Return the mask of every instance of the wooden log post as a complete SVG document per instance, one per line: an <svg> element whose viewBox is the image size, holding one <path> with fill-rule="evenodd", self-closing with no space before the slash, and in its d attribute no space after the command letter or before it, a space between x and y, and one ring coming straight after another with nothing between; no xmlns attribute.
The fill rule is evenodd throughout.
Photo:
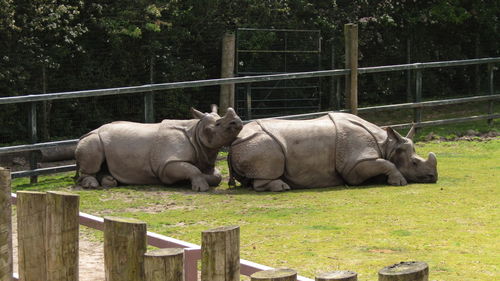
<svg viewBox="0 0 500 281"><path fill-rule="evenodd" d="M413 261L411 262L403 262L389 266L385 267L379 271L379 281L428 281L429 272L427 263L423 262L417 262Z"/></svg>
<svg viewBox="0 0 500 281"><path fill-rule="evenodd" d="M222 41L222 50L221 73L221 78L230 78L234 76L235 50L235 41L236 41L234 32L228 32L224 34ZM228 107L234 107L235 92L235 88L234 84L226 84L224 85L220 85L220 99L219 103L220 107L220 115L222 116L226 111Z"/></svg>
<svg viewBox="0 0 500 281"><path fill-rule="evenodd" d="M321 274L316 275L315 280L316 281L357 281L357 273L352 271L347 271L343 270L341 271L336 271L320 273Z"/></svg>
<svg viewBox="0 0 500 281"><path fill-rule="evenodd" d="M256 272L251 275L251 281L296 281L297 279L297 273L295 270L286 268L276 268L278 269L274 269Z"/></svg>
<svg viewBox="0 0 500 281"><path fill-rule="evenodd" d="M147 228L145 223L136 219L109 217L104 217L104 246L105 278L106 281L129 281L144 280L144 255L146 251L147 244Z"/></svg>
<svg viewBox="0 0 500 281"><path fill-rule="evenodd" d="M78 281L79 275L79 196L71 193L50 191L46 196L46 251L47 273L47 279L51 281Z"/></svg>
<svg viewBox="0 0 500 281"><path fill-rule="evenodd" d="M13 258L12 235L12 217L11 194L11 177L10 170L0 167L0 281L11 281L13 274Z"/></svg>
<svg viewBox="0 0 500 281"><path fill-rule="evenodd" d="M181 248L166 248L162 249L159 249L147 252L144 256L144 263L145 281L183 281L184 254L184 250Z"/></svg>
<svg viewBox="0 0 500 281"><path fill-rule="evenodd" d="M240 239L239 226L228 226L213 229L202 232L202 243L201 248L202 262L201 281L240 281Z"/></svg>
<svg viewBox="0 0 500 281"><path fill-rule="evenodd" d="M346 106L350 111L350 113L357 115L358 101L358 26L355 24L344 24L345 46L345 65L346 69L350 69L350 74L346 75L345 88L346 102Z"/></svg>
<svg viewBox="0 0 500 281"><path fill-rule="evenodd" d="M17 217L18 221L17 225L18 245L19 274L20 280L27 281L47 281L45 236L46 226L46 194L42 192L24 191L17 191Z"/></svg>

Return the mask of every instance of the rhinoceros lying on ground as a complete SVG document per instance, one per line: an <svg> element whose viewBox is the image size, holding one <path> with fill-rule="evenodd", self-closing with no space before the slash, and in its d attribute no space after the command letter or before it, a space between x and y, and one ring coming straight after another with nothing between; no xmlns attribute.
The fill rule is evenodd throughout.
<svg viewBox="0 0 500 281"><path fill-rule="evenodd" d="M78 169L78 177L77 181L83 188L95 188L99 186L99 182L104 187L113 187L119 183L130 184L170 184L183 180L191 180L192 190L201 191L207 191L209 187L218 185L221 180L221 175L215 167L215 163L218 152L221 147L230 144L236 137L242 128L242 122L233 109L229 108L225 116L221 118L217 113L217 107L213 105L211 113L204 114L194 109L190 109L195 119L191 120L164 120L160 123L152 124L145 124L120 121L107 124L81 137L77 146L75 153ZM96 177L98 173L103 175Z"/></svg>
<svg viewBox="0 0 500 281"><path fill-rule="evenodd" d="M245 184L251 184L256 191L281 191L293 188L304 188L325 187L345 184L358 185L371 178L385 174L390 185L406 185L408 181L415 182L437 182L437 159L433 153L429 154L428 160L424 160L416 154L412 140L414 129L410 130L409 136L403 137L391 128L383 129L354 115L345 113L331 113L325 116L310 120L259 120L245 125L238 137L231 145L228 160L231 172L237 180ZM235 184L231 176L230 184Z"/></svg>

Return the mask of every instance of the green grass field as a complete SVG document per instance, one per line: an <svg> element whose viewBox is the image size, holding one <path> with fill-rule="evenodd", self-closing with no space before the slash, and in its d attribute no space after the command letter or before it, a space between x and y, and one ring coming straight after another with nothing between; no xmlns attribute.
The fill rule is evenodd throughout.
<svg viewBox="0 0 500 281"><path fill-rule="evenodd" d="M430 267L430 280L456 281L471 280L500 280L500 138L488 141L469 141L417 143L417 152L424 156L430 151L436 152L438 159L439 180L437 184L412 184L400 187L381 185L354 187L344 186L320 189L298 190L282 193L258 193L242 188L228 188L225 182L218 188L206 193L194 193L186 186L165 187L157 186L128 186L106 190L72 190L81 196L81 211L100 216L112 215L137 218L147 222L149 230L194 243L199 244L202 230L225 225L239 225L241 229L241 258L274 267L289 267L298 270L299 274L312 278L318 272L336 270L352 270L358 272L359 280L377 280L377 272L385 266L402 261L418 260L427 262ZM40 184L28 185L28 179L17 179L13 181L13 190L68 190L73 185L72 174L63 174L56 176L40 177ZM219 164L227 174L226 162L222 161ZM98 234L94 239L102 239Z"/></svg>

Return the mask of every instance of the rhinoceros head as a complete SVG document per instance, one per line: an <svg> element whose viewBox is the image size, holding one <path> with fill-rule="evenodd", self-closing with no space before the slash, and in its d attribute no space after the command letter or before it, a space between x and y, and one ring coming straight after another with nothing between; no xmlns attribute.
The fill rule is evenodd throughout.
<svg viewBox="0 0 500 281"><path fill-rule="evenodd" d="M242 121L232 108L228 108L226 114L222 117L219 116L217 112L217 106L212 105L212 113L203 113L193 108L191 110L193 117L200 120L198 127L200 128L199 137L204 146L214 149L218 149L224 146L226 146L233 142L242 128Z"/></svg>
<svg viewBox="0 0 500 281"><path fill-rule="evenodd" d="M438 179L437 164L437 160L434 153L430 152L427 160L424 159L416 154L414 144L412 140L414 132L414 126L410 131L406 137L403 137L398 133L388 126L387 130L389 141L395 144L394 152L390 157L389 161L392 161L408 182L435 183Z"/></svg>

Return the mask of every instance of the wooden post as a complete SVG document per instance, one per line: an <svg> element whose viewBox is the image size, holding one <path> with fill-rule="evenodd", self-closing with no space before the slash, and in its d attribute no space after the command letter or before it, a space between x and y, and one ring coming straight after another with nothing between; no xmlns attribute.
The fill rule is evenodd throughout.
<svg viewBox="0 0 500 281"><path fill-rule="evenodd" d="M357 281L357 273L352 271L335 271L331 272L327 272L316 275L315 280L316 281Z"/></svg>
<svg viewBox="0 0 500 281"><path fill-rule="evenodd" d="M406 69L406 86L407 98L407 102L412 102L412 93L411 86L412 76L411 78L412 71L408 69L407 71ZM411 63L411 39L408 37L406 41L406 50L407 58L406 63L409 64ZM407 34L410 36L412 35L411 31L410 30Z"/></svg>
<svg viewBox="0 0 500 281"><path fill-rule="evenodd" d="M240 243L239 238L240 240L239 226L229 226L212 229L202 232L202 244L201 246L202 262L201 281L240 281L240 257L239 253Z"/></svg>
<svg viewBox="0 0 500 281"><path fill-rule="evenodd" d="M251 120L252 118L252 104L251 89L251 85L252 84L248 83L246 85L246 116L247 114L246 118L247 120Z"/></svg>
<svg viewBox="0 0 500 281"><path fill-rule="evenodd" d="M416 73L416 78L415 101L417 103L422 101L422 70L417 68ZM415 124L419 124L422 120L422 109L420 108L415 108L414 111L414 122ZM417 132L418 128L416 128L415 133Z"/></svg>
<svg viewBox="0 0 500 281"><path fill-rule="evenodd" d="M428 276L429 274L428 269L428 265L424 262L416 262L403 262L389 266L385 267L378 273L379 277L378 281L428 281Z"/></svg>
<svg viewBox="0 0 500 281"><path fill-rule="evenodd" d="M165 248L163 249L159 249L147 252L144 256L144 263L145 281L183 281L184 250L181 248Z"/></svg>
<svg viewBox="0 0 500 281"><path fill-rule="evenodd" d="M345 64L347 69L350 69L350 74L346 75L345 91L346 97L346 106L350 111L350 113L357 115L358 99L358 91L357 87L358 81L358 26L355 24L344 24L345 46Z"/></svg>
<svg viewBox="0 0 500 281"><path fill-rule="evenodd" d="M47 193L46 198L46 251L47 273L47 279L51 281L78 281L79 275L79 240L79 195L63 192L56 192L52 191Z"/></svg>
<svg viewBox="0 0 500 281"><path fill-rule="evenodd" d="M147 236L146 223L135 219L111 217L104 217L104 249L105 271L105 281L129 281L144 280L144 255L146 251Z"/></svg>
<svg viewBox="0 0 500 281"><path fill-rule="evenodd" d="M46 194L42 192L24 191L17 191L17 217L18 221L17 225L18 245L19 273L20 280L27 281L47 281L45 245L46 215Z"/></svg>
<svg viewBox="0 0 500 281"><path fill-rule="evenodd" d="M292 269L282 268L277 268L279 269L274 269L262 271L257 272L251 275L251 281L296 281L297 279L297 273L296 271Z"/></svg>
<svg viewBox="0 0 500 281"><path fill-rule="evenodd" d="M488 66L488 89L489 95L494 95L494 67L493 63L489 63ZM489 115L493 114L494 110L493 111L494 107L493 108L494 102L492 101L490 101L488 107L488 113ZM493 124L493 119L488 119L487 121L490 126Z"/></svg>
<svg viewBox="0 0 500 281"><path fill-rule="evenodd" d="M224 34L222 41L222 50L221 73L221 78L230 78L234 76L235 50L235 33L231 32L228 32ZM234 102L235 88L234 84L227 84L223 85L220 85L220 99L219 103L221 112L221 116L225 113L228 107L234 107Z"/></svg>
<svg viewBox="0 0 500 281"><path fill-rule="evenodd" d="M11 177L10 170L0 167L0 281L11 281L13 274L13 259L12 236L12 217L11 194Z"/></svg>

